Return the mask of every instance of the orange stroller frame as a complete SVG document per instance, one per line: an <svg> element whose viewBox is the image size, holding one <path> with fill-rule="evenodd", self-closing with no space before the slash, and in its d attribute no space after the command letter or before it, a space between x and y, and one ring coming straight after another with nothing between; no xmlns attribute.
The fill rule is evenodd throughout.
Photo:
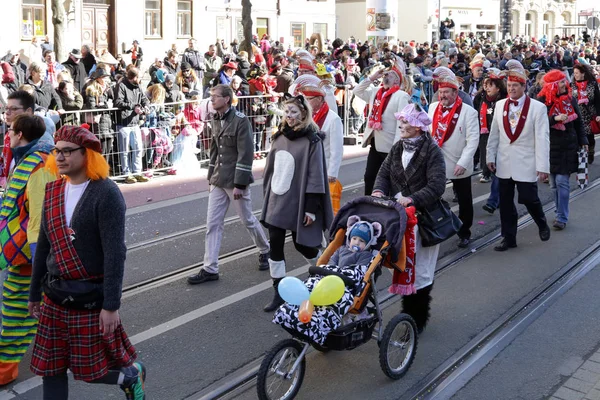
<svg viewBox="0 0 600 400"><path fill-rule="evenodd" d="M361 282L354 282L354 302L348 313L358 315L367 310L368 317L342 325L329 333L323 345L316 343L306 336L296 331L281 326L294 337L280 341L267 353L262 362L257 377L257 388L258 398L262 400L290 400L296 396L303 381L306 365L306 355L310 347L322 352L333 350L351 350L367 342L373 337L376 325L380 365L384 373L392 379L399 379L408 371L415 357L417 345L417 333L415 321L408 315L403 313L394 316L384 328L383 314L375 288L376 279L381 273L381 266L393 269L404 270L406 255L403 243L406 216L403 207L393 200L365 197L361 197L344 205L337 214L330 230L332 236L331 241L316 264L325 266L338 247L345 245L346 235L346 221L350 215L358 215L368 221L376 221L382 224L384 233L376 247L380 249L372 259ZM321 275L338 274L333 271L311 266L308 273ZM397 254L398 262L392 262L393 254ZM379 211L386 216L381 219L377 217ZM395 232L393 239L386 236Z"/></svg>

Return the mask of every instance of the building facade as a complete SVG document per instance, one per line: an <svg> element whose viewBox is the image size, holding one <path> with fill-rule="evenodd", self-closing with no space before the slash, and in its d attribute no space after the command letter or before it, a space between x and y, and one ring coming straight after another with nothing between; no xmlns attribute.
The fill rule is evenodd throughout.
<svg viewBox="0 0 600 400"><path fill-rule="evenodd" d="M241 0L221 0L217 1L203 0L64 0L67 19L67 32L65 36L68 48L79 48L83 43L97 49L108 49L114 56L130 48L133 40L139 41L146 58L161 57L175 44L181 50L187 47L189 37L197 38L200 50L204 50L218 38L230 43L234 38L241 42L242 33L241 16L242 9ZM266 32L271 38L283 41L284 45L299 46L313 33L320 32L323 38L332 38L335 33L335 0L252 0L253 31L260 36ZM33 36L53 38L51 0L2 0L2 12L0 16L0 24L3 28L0 34L0 52L4 54L7 50L26 52Z"/></svg>
<svg viewBox="0 0 600 400"><path fill-rule="evenodd" d="M411 40L422 42L438 38L440 20L450 18L456 23L451 32L453 38L463 32L489 35L493 40L501 40L501 3L506 0L429 0L416 2L411 0L387 0L388 3L395 3L388 8L392 10L397 9L397 13L391 17L397 21L397 39L406 41ZM511 36L523 35L540 39L544 34L549 38L555 35L563 36L577 32L572 25L576 24L576 0L510 0L511 26ZM338 25L337 35L343 39L353 36L358 40L363 40L369 36L367 30L369 15L367 4L364 0L337 0L336 14Z"/></svg>

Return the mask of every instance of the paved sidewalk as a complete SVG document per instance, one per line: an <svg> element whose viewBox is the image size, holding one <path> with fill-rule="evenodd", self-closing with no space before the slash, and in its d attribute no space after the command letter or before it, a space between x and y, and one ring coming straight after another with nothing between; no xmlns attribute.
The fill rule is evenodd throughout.
<svg viewBox="0 0 600 400"><path fill-rule="evenodd" d="M199 173L189 174L185 174L180 171L175 175L156 176L147 183L140 183L132 184L118 183L124 197L128 208L136 207L153 202L159 202L206 191L208 190L207 169L203 168ZM352 146L344 146L344 160L367 156L369 148L362 148L360 144ZM264 169L266 163L266 159L253 161L253 172L255 180L262 179Z"/></svg>
<svg viewBox="0 0 600 400"><path fill-rule="evenodd" d="M595 353L586 360L576 371L550 398L550 400L600 400L600 349L597 349Z"/></svg>

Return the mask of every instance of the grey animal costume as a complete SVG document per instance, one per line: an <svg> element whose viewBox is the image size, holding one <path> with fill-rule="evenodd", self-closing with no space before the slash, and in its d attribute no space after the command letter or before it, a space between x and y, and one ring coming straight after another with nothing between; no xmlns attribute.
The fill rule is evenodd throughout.
<svg viewBox="0 0 600 400"><path fill-rule="evenodd" d="M296 232L297 237L296 242L304 246L315 247L321 246L322 232L328 229L333 219L333 214L329 191L323 144L319 133L315 131L290 141L284 134L275 135L264 174L264 197L261 221L266 225ZM315 222L308 226L303 225L306 208L306 194L318 195L321 205L315 213L316 217Z"/></svg>

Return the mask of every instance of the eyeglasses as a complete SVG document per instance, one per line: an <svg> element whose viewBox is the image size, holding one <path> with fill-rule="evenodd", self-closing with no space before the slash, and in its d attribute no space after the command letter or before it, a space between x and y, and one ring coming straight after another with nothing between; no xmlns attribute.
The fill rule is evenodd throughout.
<svg viewBox="0 0 600 400"><path fill-rule="evenodd" d="M214 98L216 97L223 98L228 96L224 96L217 94L212 94L211 93L210 98Z"/></svg>
<svg viewBox="0 0 600 400"><path fill-rule="evenodd" d="M7 107L5 108L6 112L16 112L16 111L24 109L24 107Z"/></svg>
<svg viewBox="0 0 600 400"><path fill-rule="evenodd" d="M70 148L62 149L54 148L50 151L52 155L56 157L60 154L64 156L65 158L70 157L73 152L79 150L86 148L82 146L80 147L74 148Z"/></svg>

